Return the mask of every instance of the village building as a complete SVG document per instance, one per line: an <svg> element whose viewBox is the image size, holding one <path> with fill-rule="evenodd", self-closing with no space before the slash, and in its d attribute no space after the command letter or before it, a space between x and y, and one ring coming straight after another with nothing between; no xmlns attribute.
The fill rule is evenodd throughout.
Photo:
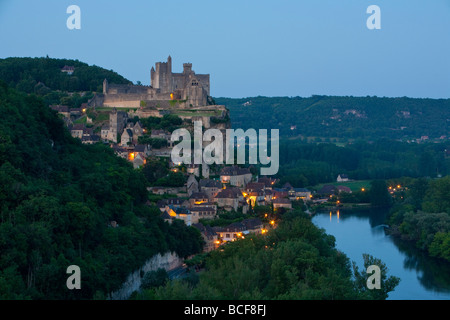
<svg viewBox="0 0 450 320"><path fill-rule="evenodd" d="M75 67L73 66L69 66L65 65L61 70L61 72L66 73L68 75L72 75L74 73L75 69Z"/></svg>
<svg viewBox="0 0 450 320"><path fill-rule="evenodd" d="M200 232L205 243L203 250L203 252L209 252L214 250L218 248L220 244L220 242L217 234L212 227L208 226L209 225L205 226L204 225L200 223L196 223L192 225L192 226L198 229Z"/></svg>
<svg viewBox="0 0 450 320"><path fill-rule="evenodd" d="M349 187L345 186L338 185L337 187L336 185L336 191L339 193L352 193L352 191Z"/></svg>
<svg viewBox="0 0 450 320"><path fill-rule="evenodd" d="M259 183L264 183L266 191L268 189L272 189L274 185L278 182L278 179L273 179L269 177L265 176L261 177L259 177L257 181Z"/></svg>
<svg viewBox="0 0 450 320"><path fill-rule="evenodd" d="M201 179L199 183L199 187L200 191L205 193L208 197L210 199L214 199L218 193L222 190L222 186L221 182L217 180L207 179Z"/></svg>
<svg viewBox="0 0 450 320"><path fill-rule="evenodd" d="M215 219L217 214L217 210L215 206L207 206L195 205L197 206L192 206L189 208L193 216L193 221L197 219Z"/></svg>
<svg viewBox="0 0 450 320"><path fill-rule="evenodd" d="M329 196L334 195L337 191L336 187L333 185L325 185L317 191L317 194L323 196Z"/></svg>
<svg viewBox="0 0 450 320"><path fill-rule="evenodd" d="M288 196L290 200L301 200L305 201L310 200L311 196L311 191L305 188L293 188L288 191Z"/></svg>
<svg viewBox="0 0 450 320"><path fill-rule="evenodd" d="M189 175L189 178L188 178L186 183L187 193L190 198L192 195L193 194L199 192L199 184L197 180L194 175Z"/></svg>
<svg viewBox="0 0 450 320"><path fill-rule="evenodd" d="M109 125L102 126L101 133L101 138L105 141L110 141L117 144L119 135L123 132L128 120L128 114L123 111L119 111L115 108L113 108L109 116Z"/></svg>
<svg viewBox="0 0 450 320"><path fill-rule="evenodd" d="M189 202L191 206L197 205L201 205L209 202L209 199L207 194L202 192L196 192L191 195L189 199Z"/></svg>
<svg viewBox="0 0 450 320"><path fill-rule="evenodd" d="M225 184L230 184L231 186L242 187L246 188L245 187L252 179L252 175L249 169L247 168L243 168L236 166L227 166L222 169L220 173L220 178L221 182Z"/></svg>
<svg viewBox="0 0 450 320"><path fill-rule="evenodd" d="M93 144L97 143L101 141L100 136L93 134L91 135L83 135L82 139L81 140L83 144Z"/></svg>
<svg viewBox="0 0 450 320"><path fill-rule="evenodd" d="M198 223L198 217L193 218L191 211L187 208L183 207L175 207L171 205L169 205L165 210L169 216L173 218L182 220L187 226L191 226L193 222L194 223Z"/></svg>
<svg viewBox="0 0 450 320"><path fill-rule="evenodd" d="M224 189L219 192L214 199L218 206L223 208L228 211L232 210L236 211L238 210L240 201L244 200L243 194L242 193L240 189L236 187L232 187L230 188Z"/></svg>
<svg viewBox="0 0 450 320"><path fill-rule="evenodd" d="M245 238L246 235L253 234L261 234L263 229L263 224L261 220L257 218L253 218L251 219L246 219L240 222L236 222L229 225L225 227L214 227L213 229L219 236L220 241L224 242L235 241L242 238Z"/></svg>
<svg viewBox="0 0 450 320"><path fill-rule="evenodd" d="M70 118L70 111L68 106L60 105L50 105L50 108L55 111L59 114L66 118Z"/></svg>
<svg viewBox="0 0 450 320"><path fill-rule="evenodd" d="M336 180L338 181L336 182L345 182L349 181L349 178L347 174L339 174Z"/></svg>
<svg viewBox="0 0 450 320"><path fill-rule="evenodd" d="M275 210L280 208L291 209L292 209L292 204L290 200L285 198L281 198L279 199L275 199L272 201L273 205L273 206Z"/></svg>
<svg viewBox="0 0 450 320"><path fill-rule="evenodd" d="M85 124L75 124L71 126L70 125L69 129L73 138L78 138L82 141L83 137L88 137L93 135L93 129L91 128L87 128Z"/></svg>

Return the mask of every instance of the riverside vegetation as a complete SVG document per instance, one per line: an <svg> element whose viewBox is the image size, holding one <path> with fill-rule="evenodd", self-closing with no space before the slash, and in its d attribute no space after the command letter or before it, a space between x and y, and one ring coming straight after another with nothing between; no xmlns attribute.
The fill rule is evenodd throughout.
<svg viewBox="0 0 450 320"><path fill-rule="evenodd" d="M14 58L0 60L0 87L0 106L3 116L0 120L0 299L101 299L121 285L127 275L139 267L153 254L174 251L183 258L202 251L202 239L197 231L178 222L169 225L161 220L159 208L145 205L149 197L145 187L158 182L182 184L184 180L179 175L174 180L167 168L160 168L152 162L141 170L134 170L128 162L115 156L111 149L100 144L88 146L72 138L56 115L48 108L48 104L65 104L76 108L89 99L94 91L100 91L103 78L116 77L115 83L132 83L113 72L77 61L45 58ZM277 178L296 187L305 187L335 181L337 174L346 173L354 179L378 180L409 179L411 186L417 182L423 189L412 188L402 197L396 197L390 222L392 229L415 241L432 255L448 260L448 201L450 193L448 188L449 160L445 150L450 150L448 142L416 144L390 140L406 133L407 139L419 135L439 136L443 117L430 116L427 111L441 110L448 102L404 98L395 100L399 105L397 126L403 125L402 119L410 119L412 129L389 130L384 127L376 128L376 114L366 113L373 122L361 136L354 120L332 132L321 130L317 105L329 107L339 101L338 114L347 105L353 106L374 105L389 105L393 100L366 99L312 97L300 101L309 107L296 112L303 117L312 111L305 130L321 137L314 142L337 142L333 135L341 133L349 144L311 143L311 139L289 139L297 136L288 123L280 122L278 109L257 108L253 98L253 113L236 113L241 104L217 98L217 102L230 105L233 126L262 128L272 123L272 118L281 123L280 168ZM143 291L134 297L140 299L179 299L184 298L231 299L385 299L399 281L395 276L387 276L386 266L373 257L367 256L361 270L351 264L345 254L335 249L333 238L314 226L301 209L283 215L277 228L263 236L252 236L214 251L204 260L205 272L180 281L149 281ZM366 264L377 264L383 267L385 290L369 291L364 284ZM65 285L67 265L78 264L83 271L83 290L70 292ZM69 80L60 72L63 65L74 65L76 79ZM263 127L256 122L265 118L266 109L272 110ZM423 112L422 123L417 123L416 113ZM413 101L414 108L407 112L405 104ZM116 221L120 228L110 227L110 221ZM418 110L430 102L430 110ZM151 125L164 127L162 121ZM371 141L357 141L357 136ZM445 177L437 180L437 174Z"/></svg>

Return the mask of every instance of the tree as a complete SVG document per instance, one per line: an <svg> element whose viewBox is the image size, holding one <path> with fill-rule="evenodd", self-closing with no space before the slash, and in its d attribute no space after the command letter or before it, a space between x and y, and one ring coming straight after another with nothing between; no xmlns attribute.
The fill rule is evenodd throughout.
<svg viewBox="0 0 450 320"><path fill-rule="evenodd" d="M168 280L168 274L165 269L159 268L158 270L154 271L150 271L146 273L145 274L142 281L141 288L142 289L148 289L157 287L165 285L165 284Z"/></svg>
<svg viewBox="0 0 450 320"><path fill-rule="evenodd" d="M388 298L390 291L391 293L400 282L400 278L393 276L388 276L388 269L384 263L379 259L375 258L368 254L363 254L364 264L364 269L360 272L355 262L353 262L353 269L355 280L355 286L361 299L378 300L384 300ZM380 271L380 289L369 289L367 286L367 280L369 276L367 273L367 271L370 266L375 266L379 267Z"/></svg>
<svg viewBox="0 0 450 320"><path fill-rule="evenodd" d="M383 180L375 180L371 182L371 187L369 192L370 198L370 203L374 206L382 207L391 205L392 201L392 199L389 193L386 182Z"/></svg>
<svg viewBox="0 0 450 320"><path fill-rule="evenodd" d="M450 176L446 176L446 177L432 181L430 184L425 196L423 204L423 210L427 212L432 212L437 213L442 212L446 212L450 214Z"/></svg>

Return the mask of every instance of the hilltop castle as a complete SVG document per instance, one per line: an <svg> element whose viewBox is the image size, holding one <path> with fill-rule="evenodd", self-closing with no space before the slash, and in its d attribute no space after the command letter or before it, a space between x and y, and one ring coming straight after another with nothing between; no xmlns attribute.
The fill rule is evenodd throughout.
<svg viewBox="0 0 450 320"><path fill-rule="evenodd" d="M192 63L183 63L183 73L172 73L172 59L169 55L167 62L158 62L151 70L151 86L133 85L125 85L111 84L105 79L103 85L103 95L95 98L95 105L101 105L110 107L125 108L154 107L158 106L160 107L169 106L170 101L176 101L184 107L196 107L207 106L210 94L210 74L196 74L192 69Z"/></svg>

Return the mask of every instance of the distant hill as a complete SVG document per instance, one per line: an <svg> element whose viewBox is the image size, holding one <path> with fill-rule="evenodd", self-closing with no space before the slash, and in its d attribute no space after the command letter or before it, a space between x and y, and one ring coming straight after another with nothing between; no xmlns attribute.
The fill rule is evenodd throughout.
<svg viewBox="0 0 450 320"><path fill-rule="evenodd" d="M236 99L226 98L215 98L217 103L226 105L230 112L233 127L246 129L251 128L280 129L280 135L284 137L302 137L310 141L323 141L330 142L356 140L377 140L382 138L408 140L419 139L423 136L427 136L431 139L438 139L445 135L448 140L450 134L449 130L450 120L450 99L423 99L405 98L351 97L314 96L308 98L294 97L260 97Z"/></svg>
<svg viewBox="0 0 450 320"><path fill-rule="evenodd" d="M49 92L57 90L70 92L83 91L94 91L101 92L103 81L106 77L110 83L123 84L131 84L131 82L113 71L102 68L94 65L92 66L77 60L46 58L7 58L5 59L0 59L0 79L6 82L9 86L26 93L36 93L40 95L44 95ZM73 74L70 75L62 70L65 66L70 67L74 67Z"/></svg>

